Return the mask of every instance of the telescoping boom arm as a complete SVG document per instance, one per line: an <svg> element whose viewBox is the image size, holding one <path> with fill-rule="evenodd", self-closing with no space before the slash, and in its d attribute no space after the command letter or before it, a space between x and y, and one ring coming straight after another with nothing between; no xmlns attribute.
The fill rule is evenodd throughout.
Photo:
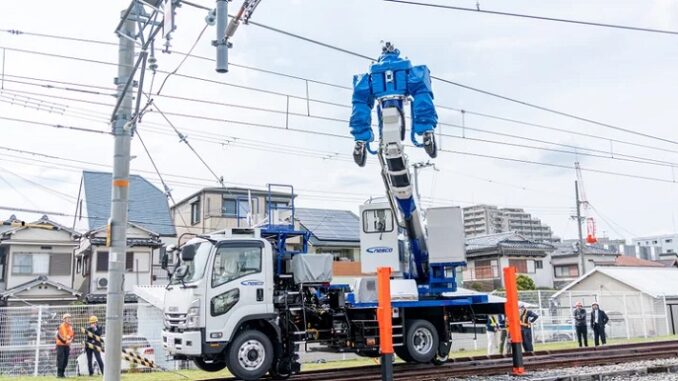
<svg viewBox="0 0 678 381"><path fill-rule="evenodd" d="M354 76L353 108L350 123L351 132L356 142L353 154L354 159L359 166L364 166L367 152L377 155L382 169L381 173L384 183L388 199L400 225L407 233L411 255L409 275L420 284L428 282L429 261L426 240L426 234L414 194L410 171L403 144L406 134L405 106L410 102L412 123L410 138L415 147L423 147L430 157L435 158L437 153L434 131L437 124L437 114L434 107L429 70L426 66L412 66L409 60L400 58L400 52L387 42L378 61L371 65L369 73ZM376 102L379 138L377 151L373 151L370 146L374 139L371 123L371 112ZM417 141L417 136L424 138L422 143Z"/></svg>

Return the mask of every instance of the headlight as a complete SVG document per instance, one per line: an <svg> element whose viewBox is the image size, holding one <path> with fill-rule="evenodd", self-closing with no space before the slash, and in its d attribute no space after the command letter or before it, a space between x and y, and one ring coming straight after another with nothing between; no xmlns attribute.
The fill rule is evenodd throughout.
<svg viewBox="0 0 678 381"><path fill-rule="evenodd" d="M222 315L226 313L235 305L236 305L239 299L239 289L233 289L211 299L211 315L214 316Z"/></svg>
<svg viewBox="0 0 678 381"><path fill-rule="evenodd" d="M191 304L192 306L188 309L186 317L186 328L193 328L198 327L199 323L200 313L200 300L196 298Z"/></svg>

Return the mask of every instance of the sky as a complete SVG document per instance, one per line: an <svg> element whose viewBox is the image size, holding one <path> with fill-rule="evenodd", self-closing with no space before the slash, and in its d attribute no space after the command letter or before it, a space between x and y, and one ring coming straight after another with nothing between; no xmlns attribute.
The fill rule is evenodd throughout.
<svg viewBox="0 0 678 381"><path fill-rule="evenodd" d="M562 238L576 238L573 162L581 163L585 193L600 236L627 238L677 231L678 193L673 165L678 162L676 137L678 62L676 36L421 7L373 0L263 0L251 20L368 56L379 56L381 41L390 41L415 64L427 64L434 76L655 137L663 141L576 120L434 80L434 99L438 105L441 154L434 161L438 170L426 169L420 173L420 189L424 206L492 204L502 207L521 207L546 223ZM188 57L175 75L168 77L160 95L152 100L227 185L263 188L268 183L292 184L299 195L297 206L356 210L365 199L384 195L376 159L371 156L365 169L357 167L350 158L353 143L348 130L351 90L322 83L351 87L352 75L368 71L370 61L286 36L255 25L242 25L233 39L229 73L216 73L212 61ZM0 2L0 52L3 56L0 99L0 207L50 211L53 219L70 226L83 169L111 171L113 139L108 135L40 125L35 122L107 131L113 106L117 56L115 28L128 1L101 1L93 10L91 1L33 2L10 0ZM132 173L141 174L162 188L138 137L142 138L177 201L203 187L219 185L209 171L179 138L156 110L144 114L132 144ZM672 30L678 30L678 4L674 1L480 1L482 9ZM177 12L170 51L188 52L204 28L207 11L184 5ZM214 58L215 27L209 26L195 45L194 54ZM154 52L161 71L173 71L184 57L178 53L163 53L160 39ZM154 78L148 71L143 89L156 93L168 74L157 72ZM7 30L111 42L107 45L11 33ZM28 221L40 215L0 209L0 219L13 214ZM476 8L476 1L428 1L424 2ZM410 162L428 160L423 151L408 148ZM528 122L522 125L482 115ZM193 0L199 4L213 8L213 1ZM288 74L283 77L250 68ZM212 102L190 102L177 96ZM236 0L231 3L232 11L242 3ZM561 129L548 130L534 124Z"/></svg>

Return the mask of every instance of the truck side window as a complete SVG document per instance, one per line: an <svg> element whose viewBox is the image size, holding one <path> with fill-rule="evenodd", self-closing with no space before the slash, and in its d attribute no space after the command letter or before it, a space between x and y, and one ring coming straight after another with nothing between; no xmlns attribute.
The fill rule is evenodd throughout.
<svg viewBox="0 0 678 381"><path fill-rule="evenodd" d="M365 210L363 213L363 229L365 233L371 233L388 232L393 231L393 220L392 211L389 209L375 209L373 210Z"/></svg>
<svg viewBox="0 0 678 381"><path fill-rule="evenodd" d="M257 273L261 271L261 263L262 249L259 247L245 247L223 246L218 248L215 256L212 275L212 287L214 288L238 278L251 274Z"/></svg>

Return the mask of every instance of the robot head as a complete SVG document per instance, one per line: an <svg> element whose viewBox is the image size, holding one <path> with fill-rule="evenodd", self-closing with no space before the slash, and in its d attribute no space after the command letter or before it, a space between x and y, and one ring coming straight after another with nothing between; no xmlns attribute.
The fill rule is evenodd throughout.
<svg viewBox="0 0 678 381"><path fill-rule="evenodd" d="M382 56L390 54L395 54L393 55L399 56L399 51L391 42L385 41L387 42L382 41Z"/></svg>

